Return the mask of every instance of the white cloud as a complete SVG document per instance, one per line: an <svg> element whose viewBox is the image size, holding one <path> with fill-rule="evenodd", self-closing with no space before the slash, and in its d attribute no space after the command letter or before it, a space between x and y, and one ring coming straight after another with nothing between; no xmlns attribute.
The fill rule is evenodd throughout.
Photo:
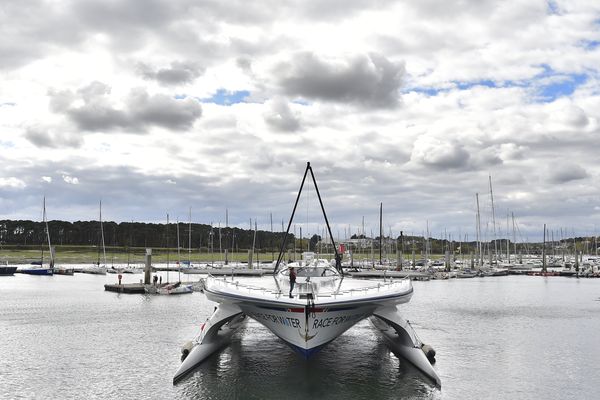
<svg viewBox="0 0 600 400"><path fill-rule="evenodd" d="M79 179L76 177L69 176L67 175L63 175L62 177L64 181L65 182L72 185L76 185L79 184Z"/></svg>
<svg viewBox="0 0 600 400"><path fill-rule="evenodd" d="M22 189L26 187L26 183L22 180L15 177L7 177L9 178L0 177L0 188L5 188Z"/></svg>
<svg viewBox="0 0 600 400"><path fill-rule="evenodd" d="M43 179L41 180L47 183L51 183L52 181L52 177L46 176L44 176L40 179Z"/></svg>

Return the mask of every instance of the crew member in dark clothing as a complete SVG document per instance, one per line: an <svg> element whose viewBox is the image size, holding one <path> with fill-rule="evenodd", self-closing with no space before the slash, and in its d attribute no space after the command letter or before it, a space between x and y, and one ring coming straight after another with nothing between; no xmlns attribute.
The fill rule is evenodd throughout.
<svg viewBox="0 0 600 400"><path fill-rule="evenodd" d="M296 280L297 275L293 267L290 267L289 272L290 286L289 297L292 298L293 298L292 293Z"/></svg>

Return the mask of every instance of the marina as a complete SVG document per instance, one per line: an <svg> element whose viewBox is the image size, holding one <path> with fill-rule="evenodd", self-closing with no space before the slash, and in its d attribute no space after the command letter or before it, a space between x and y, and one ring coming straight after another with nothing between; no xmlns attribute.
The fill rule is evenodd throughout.
<svg viewBox="0 0 600 400"><path fill-rule="evenodd" d="M600 159L600 2L591 0L417 1L195 1L7 0L0 11L0 400L27 399L257 399L596 400L600 373Z"/></svg>
<svg viewBox="0 0 600 400"><path fill-rule="evenodd" d="M334 399L368 396L384 399L412 398L419 399L480 399L492 395L499 399L529 398L564 399L593 398L596 390L595 379L600 371L596 361L600 356L594 337L600 326L600 296L596 280L555 277L505 276L413 282L414 294L404 314L424 342L433 344L437 352L435 368L442 381L442 389L437 389L416 370L391 354L385 339L375 331L370 322L363 320L306 361L260 324L250 319L238 334L233 335L230 346L207 360L192 376L173 387L173 375L181 363L179 348L199 331L201 326L212 313L215 305L199 292L186 296L123 295L104 291L103 285L115 283L116 278L110 275L34 276L17 274L0 280L0 324L5 352L0 365L5 374L0 384L0 398L13 398L16 392L25 398L35 398L42 394L51 398L109 398L130 396L134 392L141 397L260 398L304 398L311 396ZM124 276L124 284L139 281L141 274ZM298 379L303 384L292 387L285 383ZM36 360L34 369L24 360ZM32 375L38 370L45 370L44 375ZM238 277L240 283L252 278ZM270 377L269 384L264 384L265 375ZM167 272L159 272L165 282ZM273 276L260 278L272 282Z"/></svg>

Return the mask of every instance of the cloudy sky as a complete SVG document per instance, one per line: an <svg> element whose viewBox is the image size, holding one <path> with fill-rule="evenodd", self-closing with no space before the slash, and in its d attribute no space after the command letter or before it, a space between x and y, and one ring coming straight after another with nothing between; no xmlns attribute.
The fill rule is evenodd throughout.
<svg viewBox="0 0 600 400"><path fill-rule="evenodd" d="M479 193L484 234L492 231L488 176L492 177L498 231L506 231L506 213L513 213L524 238L540 237L544 222L553 230L586 235L600 229L600 5L599 1L491 0L388 1L380 0L291 1L147 0L2 0L0 12L0 218L40 220L42 197L46 195L49 219L96 220L101 198L104 220L163 222L168 211L173 219L187 220L190 206L194 222L224 224L227 208L230 225L248 227L250 217L267 229L271 212L278 227L288 217L307 161L313 166L334 232L359 231L364 215L367 234L377 230L379 202L383 202L385 231L421 234L428 224L432 235L475 236L475 193ZM296 221L312 232L322 226L312 186L300 207Z"/></svg>

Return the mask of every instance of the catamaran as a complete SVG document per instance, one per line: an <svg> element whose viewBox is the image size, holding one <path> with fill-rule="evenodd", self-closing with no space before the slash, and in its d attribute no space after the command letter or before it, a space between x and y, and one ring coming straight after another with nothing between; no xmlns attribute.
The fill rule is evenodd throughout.
<svg viewBox="0 0 600 400"><path fill-rule="evenodd" d="M440 387L441 381L432 365L435 353L431 347L423 344L410 324L400 314L399 306L408 302L414 292L410 279L378 281L352 279L344 276L341 264L341 257L334 242L335 262L319 259L314 252L304 252L302 260L285 264L283 256L290 228L308 172L310 172L330 237L333 238L310 163L308 163L274 270L274 278L253 278L240 281L210 276L205 281L204 292L208 299L218 304L213 313L202 326L199 334L182 348L182 362L173 379L174 384L190 374L209 356L229 343L232 335L244 322L248 316L262 324L304 358L308 358L360 321L368 318L386 340L394 353L407 360ZM290 280L290 272L294 267L297 277L292 291Z"/></svg>

